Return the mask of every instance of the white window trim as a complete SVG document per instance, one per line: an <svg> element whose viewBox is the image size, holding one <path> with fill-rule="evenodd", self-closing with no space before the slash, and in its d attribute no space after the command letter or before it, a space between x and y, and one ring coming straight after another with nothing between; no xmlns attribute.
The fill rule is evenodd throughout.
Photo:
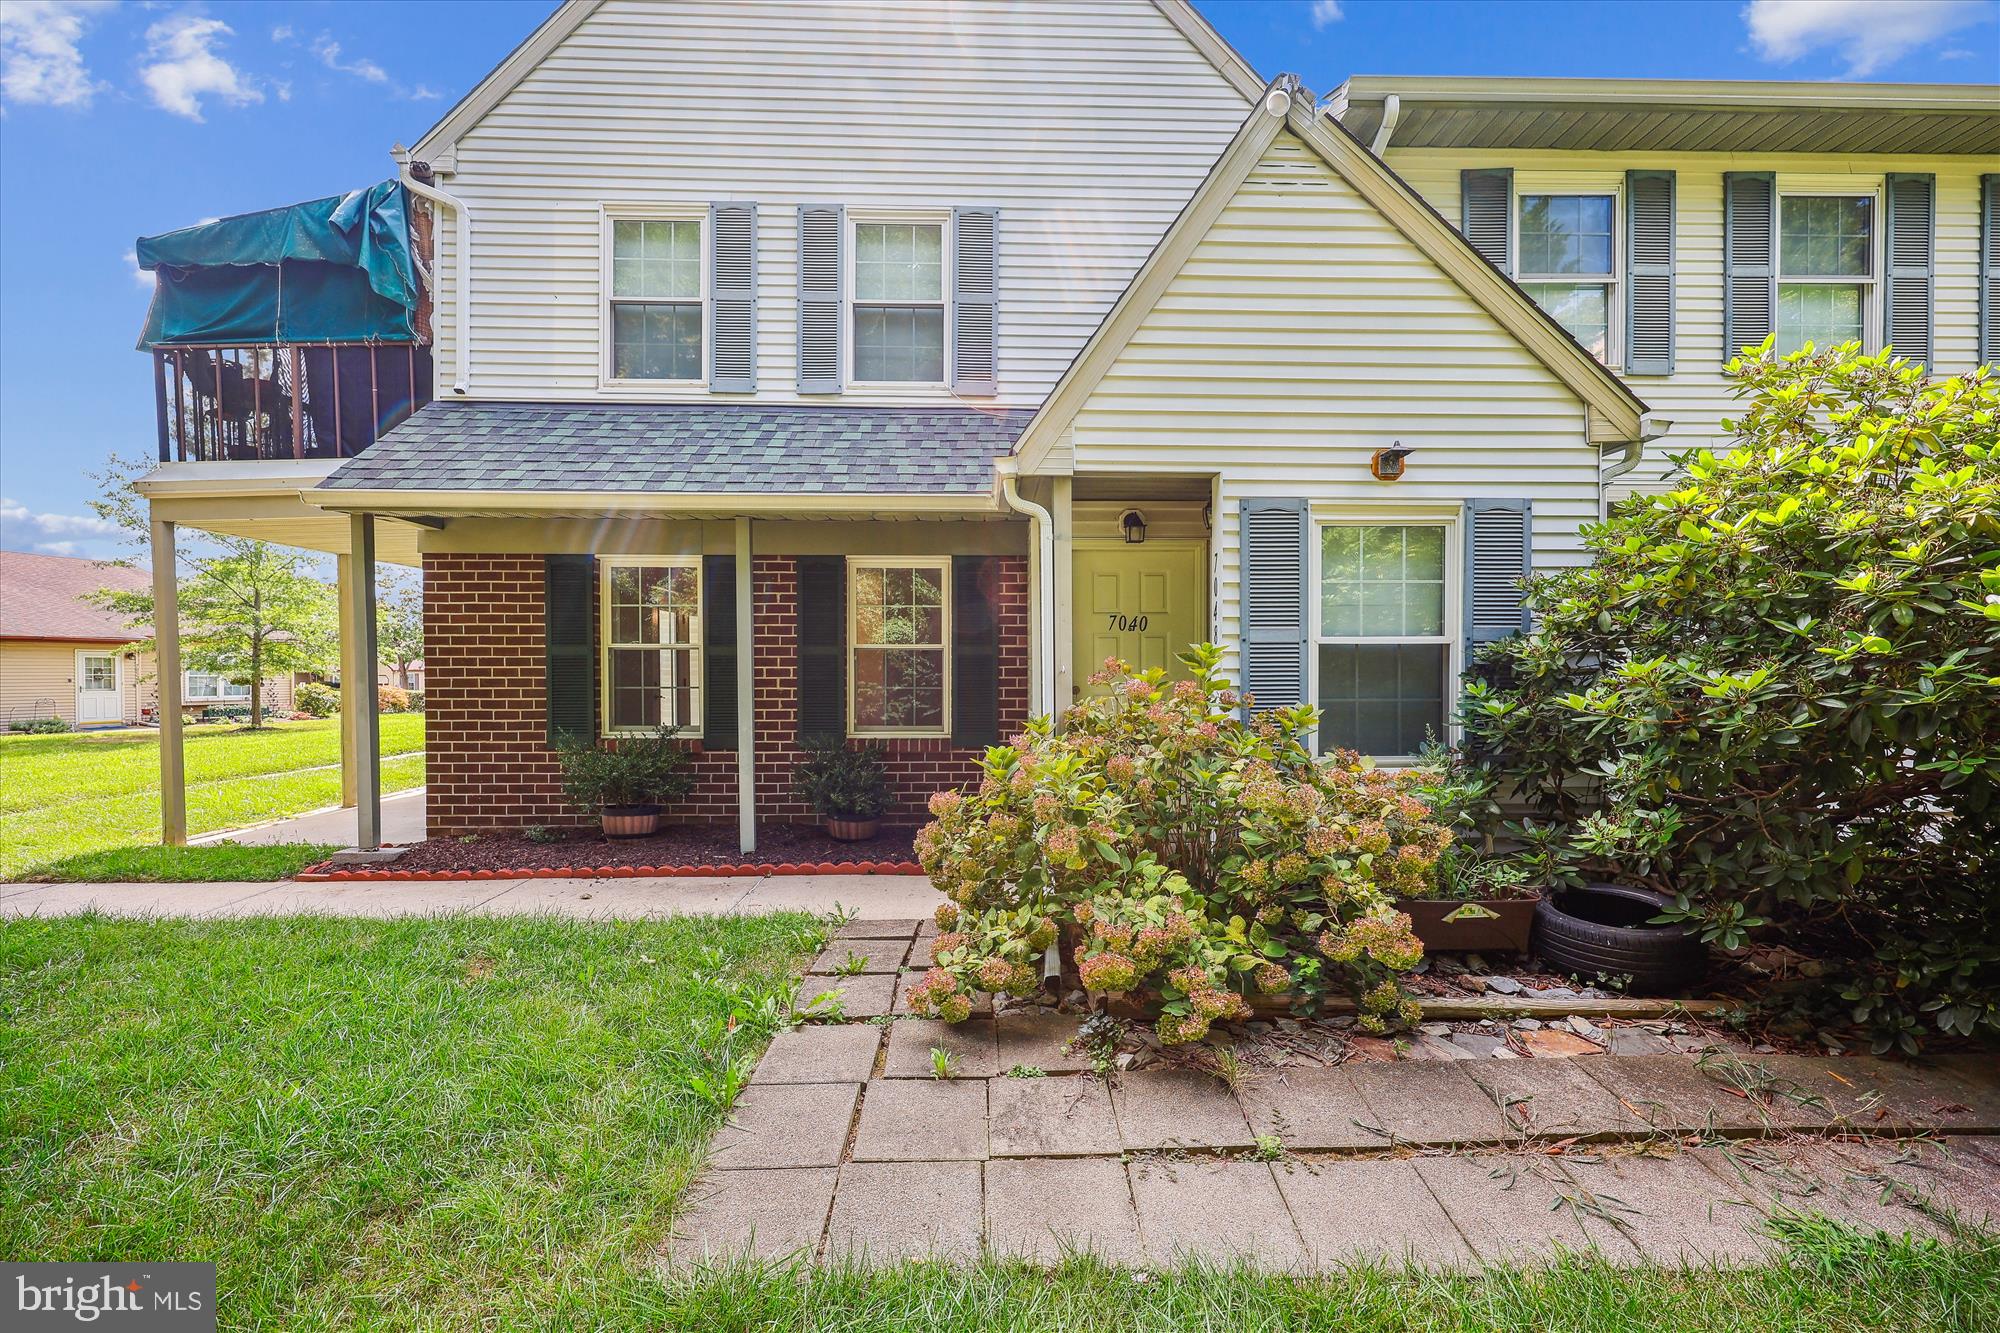
<svg viewBox="0 0 2000 1333"><path fill-rule="evenodd" d="M847 382L850 386L896 390L949 389L954 358L955 235L953 213L948 209L912 210L847 209L845 215L846 234L842 237L843 291L842 313ZM881 223L917 223L940 226L941 240L941 305L943 320L942 378L934 381L896 380L866 380L859 377L855 311L862 304L857 297L854 273L858 251L857 228L861 225ZM871 305L926 305L932 303L903 300L865 303Z"/></svg>
<svg viewBox="0 0 2000 1333"><path fill-rule="evenodd" d="M1517 264L1516 283L1522 286L1546 284L1577 285L1603 285L1607 295L1607 314L1604 365L1623 365L1623 303L1621 295L1624 240L1622 223L1625 211L1623 185L1592 187L1573 185L1540 185L1531 179L1524 185L1517 177L1514 198L1514 239L1517 255L1524 254L1522 219L1523 200L1527 197L1608 197L1612 200L1610 272L1606 275L1584 274L1532 274Z"/></svg>
<svg viewBox="0 0 2000 1333"><path fill-rule="evenodd" d="M1777 191L1777 243L1773 257L1773 298L1779 299L1778 289L1784 286L1861 286L1860 333L1864 353L1872 354L1880 350L1883 340L1881 305L1881 278L1885 261L1882 188L1858 183L1852 189L1798 184L1788 187L1781 177ZM1788 276L1783 269L1783 215L1785 200L1811 198L1860 198L1870 200L1868 248L1869 273L1866 277L1838 276ZM1772 326L1775 333L1778 319L1774 308Z"/></svg>
<svg viewBox="0 0 2000 1333"><path fill-rule="evenodd" d="M611 575L616 567L691 568L695 573L696 599L696 640L690 644L674 643L624 645L629 648L691 649L692 730L679 733L683 736L699 733L706 704L704 646L706 615L701 556L685 554L666 555L598 556L598 660L600 735L605 738L656 735L654 728L638 727L615 728L612 723L613 683L611 665L614 642L611 609Z"/></svg>
<svg viewBox="0 0 2000 1333"><path fill-rule="evenodd" d="M1462 510L1426 507L1422 509L1373 511L1343 510L1336 514L1311 514L1309 551L1311 600L1307 673L1309 700L1317 706L1320 695L1318 648L1322 645L1378 644L1443 644L1446 648L1443 728L1438 740L1451 746L1459 742L1459 729L1454 721L1463 670L1463 635L1453 629L1462 625L1463 541ZM1444 528L1444 580L1443 633L1437 636L1331 636L1323 633L1323 573L1322 532L1329 527L1432 526ZM1367 756L1383 767L1407 767L1419 762L1418 754ZM1311 750L1318 752L1318 727L1308 739Z"/></svg>
<svg viewBox="0 0 2000 1333"><path fill-rule="evenodd" d="M708 208L702 205L605 203L599 209L600 262L598 308L600 331L599 389L604 391L643 394L706 389L712 358L712 288ZM701 375L691 379L657 379L618 377L615 373L613 302L614 222L639 221L697 222L702 334Z"/></svg>
<svg viewBox="0 0 2000 1333"><path fill-rule="evenodd" d="M952 562L949 557L887 555L846 557L845 636L845 706L847 734L851 737L882 738L937 738L950 736L953 707L953 611ZM855 659L859 647L931 647L927 644L895 645L861 645L858 640L856 595L858 570L869 568L916 568L937 570L941 589L941 632L942 690L941 725L931 728L863 728L856 723L854 703L856 688Z"/></svg>
<svg viewBox="0 0 2000 1333"><path fill-rule="evenodd" d="M216 681L218 690L227 685L220 672L184 671L182 678L182 691L183 703L225 703L248 702L250 698L250 686L241 686L245 693L238 695L220 693L196 694L188 683L196 676L208 676Z"/></svg>

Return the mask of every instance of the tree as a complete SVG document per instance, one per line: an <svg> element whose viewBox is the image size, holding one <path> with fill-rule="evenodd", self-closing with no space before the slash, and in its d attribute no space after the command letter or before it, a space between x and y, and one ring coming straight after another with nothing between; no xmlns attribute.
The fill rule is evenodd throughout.
<svg viewBox="0 0 2000 1333"><path fill-rule="evenodd" d="M315 558L304 552L246 538L205 534L201 545L179 553L177 576L182 658L186 668L219 673L232 683L250 686L251 727L263 725L263 682L282 672L328 669L337 655L338 630L334 596ZM147 550L150 534L146 516L129 484L149 466L144 461L114 457L97 477L102 492L90 505L99 515L123 528L127 544L139 551ZM134 627L152 631L155 607L151 591L101 591L92 599L125 616ZM157 647L149 635L146 651ZM132 564L130 557L110 563Z"/></svg>
<svg viewBox="0 0 2000 1333"><path fill-rule="evenodd" d="M424 634L421 578L413 572L398 569L382 573L378 587L377 620L378 659L392 668L395 674L395 685L409 689L409 673L414 664L424 658Z"/></svg>
<svg viewBox="0 0 2000 1333"><path fill-rule="evenodd" d="M1560 871L1644 880L1676 896L1672 917L1700 922L1705 937L1729 947L1763 935L1839 957L1838 982L1799 1002L1828 1039L1859 1025L1878 1048L1914 1049L1922 1024L1956 1035L2000 1031L2000 431L2000 386L1990 371L1930 381L1918 365L1849 347L1774 358L1767 347L1731 366L1745 407L1731 452L1692 455L1670 493L1632 498L1585 536L1596 562L1530 584L1536 629L1485 653L1487 683L1468 686L1463 714L1470 749L1540 810L1534 849Z"/></svg>

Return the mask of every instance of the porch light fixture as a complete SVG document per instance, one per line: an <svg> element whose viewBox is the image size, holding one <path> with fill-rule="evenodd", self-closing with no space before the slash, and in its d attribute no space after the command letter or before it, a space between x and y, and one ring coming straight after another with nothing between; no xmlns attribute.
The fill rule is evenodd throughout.
<svg viewBox="0 0 2000 1333"><path fill-rule="evenodd" d="M1128 544L1142 544L1146 537L1146 524L1142 512L1135 509L1128 509L1121 514L1119 521L1124 542Z"/></svg>
<svg viewBox="0 0 2000 1333"><path fill-rule="evenodd" d="M1400 445L1400 441L1394 441L1390 447L1378 450L1372 455L1370 466L1372 475L1378 480L1393 481L1400 479L1405 471L1405 461L1416 449Z"/></svg>

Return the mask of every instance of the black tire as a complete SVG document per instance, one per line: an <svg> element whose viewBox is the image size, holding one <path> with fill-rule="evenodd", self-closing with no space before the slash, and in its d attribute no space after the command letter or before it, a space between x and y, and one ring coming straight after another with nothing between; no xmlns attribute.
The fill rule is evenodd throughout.
<svg viewBox="0 0 2000 1333"><path fill-rule="evenodd" d="M1537 903L1531 943L1532 951L1556 972L1576 975L1587 981L1595 975L1629 975L1631 994L1675 994L1701 978L1706 970L1706 949L1691 927L1642 924L1672 901L1663 894L1631 886L1596 883L1554 892Z"/></svg>

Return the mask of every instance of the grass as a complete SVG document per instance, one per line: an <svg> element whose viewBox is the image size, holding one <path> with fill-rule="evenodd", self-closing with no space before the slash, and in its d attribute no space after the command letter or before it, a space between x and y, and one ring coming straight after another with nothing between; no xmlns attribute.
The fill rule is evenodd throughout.
<svg viewBox="0 0 2000 1333"><path fill-rule="evenodd" d="M338 849L335 845L303 843L248 845L221 843L187 847L139 846L84 853L35 866L33 873L37 880L92 883L270 881L289 878L308 865L325 859Z"/></svg>
<svg viewBox="0 0 2000 1333"><path fill-rule="evenodd" d="M150 730L109 733L0 737L0 878L20 878L85 854L157 844L160 818L158 736ZM238 827L334 805L341 799L338 719L274 724L258 732L232 726L190 728L185 747L189 833L196 834ZM385 793L420 786L424 780L424 717L420 714L394 714L381 718L382 782ZM194 878L191 859L174 878Z"/></svg>
<svg viewBox="0 0 2000 1333"><path fill-rule="evenodd" d="M0 941L0 1254L50 1260L144 1256L218 1261L223 1329L547 1329L1052 1330L1097 1333L1169 1329L1562 1330L1975 1330L2000 1327L2000 1240L1976 1233L1950 1245L1862 1234L1821 1220L1785 1223L1782 1258L1756 1270L1630 1270L1591 1259L1458 1276L1362 1267L1309 1281L1199 1266L1141 1276L1075 1260L1052 1272L997 1262L966 1270L917 1264L875 1270L726 1267L660 1276L651 1262L707 1140L775 1021L798 967L822 942L814 921L793 916L610 923L461 917L372 921L320 917L199 923L81 918L8 921Z"/></svg>

